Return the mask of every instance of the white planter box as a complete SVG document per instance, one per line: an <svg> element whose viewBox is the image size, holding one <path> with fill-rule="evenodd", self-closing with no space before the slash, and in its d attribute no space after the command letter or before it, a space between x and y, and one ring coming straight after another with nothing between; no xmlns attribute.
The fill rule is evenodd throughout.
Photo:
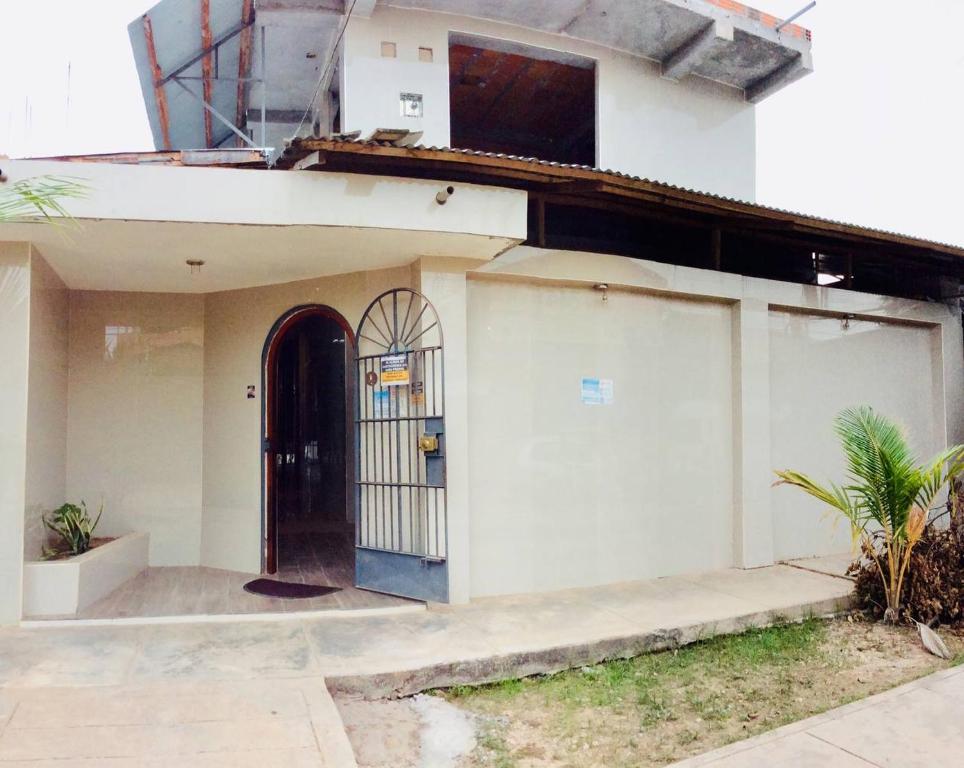
<svg viewBox="0 0 964 768"><path fill-rule="evenodd" d="M149 533L130 533L78 556L64 560L25 562L24 570L23 615L28 616L72 616L148 568Z"/></svg>

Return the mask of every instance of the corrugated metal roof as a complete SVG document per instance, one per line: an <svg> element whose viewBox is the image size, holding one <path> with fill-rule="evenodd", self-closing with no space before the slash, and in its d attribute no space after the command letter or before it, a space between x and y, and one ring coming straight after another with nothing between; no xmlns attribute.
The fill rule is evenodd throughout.
<svg viewBox="0 0 964 768"><path fill-rule="evenodd" d="M877 236L889 240L952 253L964 258L964 246L926 239L894 231L860 225L748 201L651 179L610 169L548 161L537 158L446 147L416 145L403 147L393 143L359 139L330 139L310 138L294 138L275 163L278 167L289 168L299 159L318 149L320 142L332 146L322 148L337 151L337 146L379 148L414 158L440 154L455 157L474 157L523 164L537 168L577 171L597 176L601 180L610 179L642 185L653 191L685 195L736 206L761 215L790 217L807 222L852 230L852 234Z"/></svg>

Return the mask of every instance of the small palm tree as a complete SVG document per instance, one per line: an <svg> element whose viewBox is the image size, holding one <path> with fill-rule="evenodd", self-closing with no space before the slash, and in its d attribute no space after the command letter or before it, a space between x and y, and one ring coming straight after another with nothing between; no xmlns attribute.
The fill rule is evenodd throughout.
<svg viewBox="0 0 964 768"><path fill-rule="evenodd" d="M853 542L873 559L882 580L887 603L884 620L897 622L901 604L901 591L913 548L919 540L927 523L928 511L947 482L964 469L964 444L948 448L923 465L916 464L902 431L896 424L866 405L843 410L835 419L835 430L841 441L848 464L849 484L841 486L832 483L825 487L818 484L804 474L790 470L777 471L777 485L785 483L796 486L840 512L850 524ZM877 542L882 538L882 548Z"/></svg>
<svg viewBox="0 0 964 768"><path fill-rule="evenodd" d="M26 221L40 219L53 222L59 218L70 219L70 215L61 202L66 199L84 197L87 192L87 187L73 179L50 176L43 176L0 185L0 222Z"/></svg>

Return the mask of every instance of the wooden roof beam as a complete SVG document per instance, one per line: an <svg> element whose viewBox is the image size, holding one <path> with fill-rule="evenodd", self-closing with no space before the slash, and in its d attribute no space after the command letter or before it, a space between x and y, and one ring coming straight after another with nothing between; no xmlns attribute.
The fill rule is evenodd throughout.
<svg viewBox="0 0 964 768"><path fill-rule="evenodd" d="M210 21L210 0L200 0L201 32L201 44L203 50L210 50L212 46L212 35ZM208 53L202 60L203 95L206 103L213 104L213 85L212 81L213 71L212 55ZM212 117L210 112L204 108L203 112L204 122L205 144L209 148L213 146L213 136Z"/></svg>
<svg viewBox="0 0 964 768"><path fill-rule="evenodd" d="M158 61L151 20L148 15L144 14L142 19L147 53L152 74L155 99L162 136L163 149L167 151L171 150L169 115L166 93L162 84L163 74Z"/></svg>

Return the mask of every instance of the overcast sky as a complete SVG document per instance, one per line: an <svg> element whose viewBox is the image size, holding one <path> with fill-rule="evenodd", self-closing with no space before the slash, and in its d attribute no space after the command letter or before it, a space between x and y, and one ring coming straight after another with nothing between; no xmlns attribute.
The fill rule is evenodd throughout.
<svg viewBox="0 0 964 768"><path fill-rule="evenodd" d="M959 42L964 23L964 1L955 0L822 0L799 21L813 30L815 73L767 99L757 109L758 202L964 245L964 199L960 192L964 177L962 84L964 80L964 49ZM149 0L29 0L0 0L0 153L21 156L153 149L126 31L127 24L154 3ZM784 18L806 4L805 0L758 0L754 6Z"/></svg>

